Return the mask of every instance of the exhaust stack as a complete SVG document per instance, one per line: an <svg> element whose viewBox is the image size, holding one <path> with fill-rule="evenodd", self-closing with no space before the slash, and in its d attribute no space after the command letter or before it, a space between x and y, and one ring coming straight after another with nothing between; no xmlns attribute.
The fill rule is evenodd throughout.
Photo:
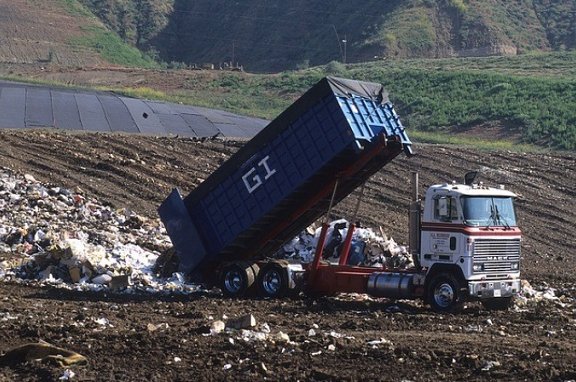
<svg viewBox="0 0 576 382"><path fill-rule="evenodd" d="M420 260L419 256L420 252L420 228L421 206L421 201L418 194L419 184L419 177L417 172L412 172L411 187L412 185L412 199L409 210L409 249L416 267L420 269Z"/></svg>

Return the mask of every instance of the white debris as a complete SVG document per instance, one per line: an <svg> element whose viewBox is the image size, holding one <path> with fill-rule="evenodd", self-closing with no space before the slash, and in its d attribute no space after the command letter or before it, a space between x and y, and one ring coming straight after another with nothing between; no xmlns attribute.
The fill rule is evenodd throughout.
<svg viewBox="0 0 576 382"><path fill-rule="evenodd" d="M391 341L384 338L380 338L380 339L368 341L367 343L370 347L375 348L377 348L382 345L385 345L389 347L393 347L393 343Z"/></svg>
<svg viewBox="0 0 576 382"><path fill-rule="evenodd" d="M101 317L103 318L93 319L93 321L102 326L111 326L109 320L107 318Z"/></svg>
<svg viewBox="0 0 576 382"><path fill-rule="evenodd" d="M92 283L96 284L105 285L109 284L113 277L107 274L102 274L91 279Z"/></svg>
<svg viewBox="0 0 576 382"><path fill-rule="evenodd" d="M288 334L284 333L281 331L280 331L270 337L276 342L284 342L288 343L290 342L290 338Z"/></svg>
<svg viewBox="0 0 576 382"><path fill-rule="evenodd" d="M169 325L167 323L163 323L157 324L148 323L147 325L147 329L149 332L153 332L159 330L165 330L169 329Z"/></svg>
<svg viewBox="0 0 576 382"><path fill-rule="evenodd" d="M20 261L3 261L0 265L0 278L43 284L55 284L62 288L99 291L108 289L127 293L138 292L156 293L161 292L191 293L201 289L198 285L187 283L182 274L176 273L172 277L160 278L154 274L154 265L161 252L170 248L171 243L160 220L144 218L127 209L114 210L83 194L81 189L70 190L60 187L48 187L36 181L33 176L21 176L8 169L0 167L0 206L3 212L0 216L0 252L13 254Z"/></svg>
<svg viewBox="0 0 576 382"><path fill-rule="evenodd" d="M72 370L68 369L66 369L61 377L59 377L59 380L66 381L71 380L75 375L75 374Z"/></svg>
<svg viewBox="0 0 576 382"><path fill-rule="evenodd" d="M0 312L0 321L4 322L12 320L16 320L20 318L17 316L13 316L8 312L2 313L4 312Z"/></svg>
<svg viewBox="0 0 576 382"><path fill-rule="evenodd" d="M256 319L252 314L248 314L237 318L231 319L226 322L226 327L234 329L248 329L256 327Z"/></svg>
<svg viewBox="0 0 576 382"><path fill-rule="evenodd" d="M464 328L464 332L471 333L479 333L483 332L484 328L483 330L482 326L474 324L472 324L465 327Z"/></svg>
<svg viewBox="0 0 576 382"><path fill-rule="evenodd" d="M344 335L340 333L333 331L329 331L331 332L326 333L326 335L334 338L340 338L344 337Z"/></svg>
<svg viewBox="0 0 576 382"><path fill-rule="evenodd" d="M501 365L499 361L487 361L481 369L483 371L489 371L493 368L495 367L499 367Z"/></svg>
<svg viewBox="0 0 576 382"><path fill-rule="evenodd" d="M557 297L555 288L552 288L547 285L535 288L526 280L522 280L520 293L514 298L515 307L517 310L525 307L530 304L547 302L551 302L563 308L569 306L565 301L567 299ZM573 298L569 300L573 305Z"/></svg>
<svg viewBox="0 0 576 382"><path fill-rule="evenodd" d="M381 231L378 235L372 230L368 228L357 227L353 232L348 264L355 265L364 265L378 267L382 266L405 269L413 265L412 259L405 246L398 245L392 238L387 238ZM285 258L293 258L306 263L312 261L321 232L321 227L314 230L309 228L305 230L283 247L275 256ZM323 255L326 260L336 262L339 257L341 245L348 232L349 223L343 219L332 221L327 231Z"/></svg>
<svg viewBox="0 0 576 382"><path fill-rule="evenodd" d="M210 329L210 334L217 334L222 333L225 329L226 326L224 322L220 320L219 320L212 322Z"/></svg>

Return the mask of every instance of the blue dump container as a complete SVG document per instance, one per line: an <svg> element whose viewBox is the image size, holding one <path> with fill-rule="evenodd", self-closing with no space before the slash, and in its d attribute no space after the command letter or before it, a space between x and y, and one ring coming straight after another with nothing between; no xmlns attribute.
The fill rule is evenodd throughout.
<svg viewBox="0 0 576 382"><path fill-rule="evenodd" d="M393 108L383 87L379 84L329 77L321 80L245 145L184 199L175 189L159 208L159 213L179 257L181 271L190 272L203 263L217 262L267 256L272 254L284 243L312 223L325 212L332 195L332 184L343 170L358 163L364 153L384 138L388 143L381 154L356 168L354 174L340 179L335 198L337 203L403 150L411 155L411 143Z"/></svg>

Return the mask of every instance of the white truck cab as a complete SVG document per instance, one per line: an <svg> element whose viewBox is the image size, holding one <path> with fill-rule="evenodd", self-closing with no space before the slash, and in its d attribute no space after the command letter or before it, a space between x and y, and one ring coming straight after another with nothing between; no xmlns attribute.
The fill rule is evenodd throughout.
<svg viewBox="0 0 576 382"><path fill-rule="evenodd" d="M419 264L427 273L426 279L433 283L437 275L443 275L442 280L430 287L429 302L441 311L445 304L447 311L457 299L462 299L466 293L469 298L479 299L489 308L504 308L509 305L514 294L520 292L520 252L521 232L517 225L514 207L515 194L503 188L486 187L482 184L453 184L432 185L427 189L420 223Z"/></svg>

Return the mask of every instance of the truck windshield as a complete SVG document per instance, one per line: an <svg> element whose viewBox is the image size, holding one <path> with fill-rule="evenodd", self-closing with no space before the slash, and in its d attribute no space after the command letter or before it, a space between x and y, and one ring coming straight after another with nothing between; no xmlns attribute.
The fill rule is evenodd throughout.
<svg viewBox="0 0 576 382"><path fill-rule="evenodd" d="M472 226L501 226L508 227L517 225L512 197L472 196L462 197L462 202L464 218L464 224Z"/></svg>

